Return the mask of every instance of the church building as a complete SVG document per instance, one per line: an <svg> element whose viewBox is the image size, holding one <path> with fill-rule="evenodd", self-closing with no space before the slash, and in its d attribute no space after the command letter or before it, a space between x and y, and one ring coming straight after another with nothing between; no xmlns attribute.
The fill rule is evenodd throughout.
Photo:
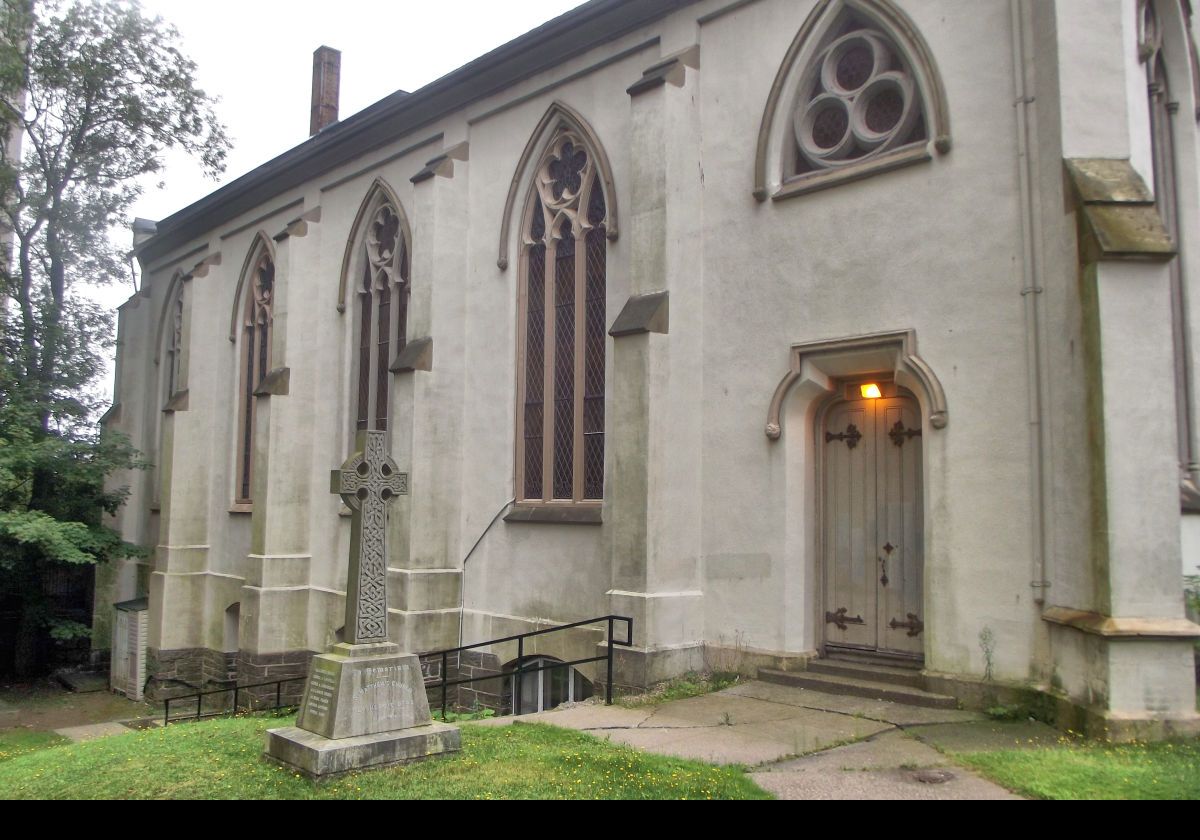
<svg viewBox="0 0 1200 840"><path fill-rule="evenodd" d="M633 647L619 649L613 684L637 688L703 668L793 674L830 655L915 669L925 687L975 708L1014 698L1071 727L1123 739L1198 731L1193 647L1200 628L1186 618L1181 577L1200 561L1200 76L1191 0L592 0L414 92L398 92L338 122L336 51L315 53L312 137L165 220L134 226L143 286L120 310L116 388L105 428L127 435L154 466L114 478L133 491L115 526L149 555L99 572L95 646L109 645L115 605L145 602L144 685L157 692L298 676L343 633L351 516L328 482L364 430L382 430L410 491L390 504L386 618L391 640L418 655L613 614L632 618ZM608 634L601 621L525 646L528 662L596 657ZM582 664L565 685L530 692L539 707L582 697L607 678L602 667ZM456 670L504 672L517 665L514 645L496 645Z"/></svg>

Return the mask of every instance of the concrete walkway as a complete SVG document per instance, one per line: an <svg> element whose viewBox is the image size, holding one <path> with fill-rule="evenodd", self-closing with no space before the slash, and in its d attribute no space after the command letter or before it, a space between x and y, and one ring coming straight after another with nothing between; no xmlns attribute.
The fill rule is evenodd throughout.
<svg viewBox="0 0 1200 840"><path fill-rule="evenodd" d="M123 724L115 721L60 728L52 730L57 734L76 742L90 741L97 738L128 733L133 730Z"/></svg>
<svg viewBox="0 0 1200 840"><path fill-rule="evenodd" d="M489 719L481 725L503 726L515 721L538 722L584 731L650 752L723 764L747 765L755 782L781 799L1013 799L1020 798L952 762L946 753L1055 744L1059 733L1041 724L999 724L973 712L918 708L889 702L848 697L752 681L709 695L636 708L586 704L518 717Z"/></svg>

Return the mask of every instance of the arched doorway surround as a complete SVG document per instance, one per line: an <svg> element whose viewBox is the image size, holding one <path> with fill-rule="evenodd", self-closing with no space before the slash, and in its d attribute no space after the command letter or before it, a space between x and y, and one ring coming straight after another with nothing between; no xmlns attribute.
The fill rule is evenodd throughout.
<svg viewBox="0 0 1200 840"><path fill-rule="evenodd" d="M794 594L801 599L788 612L786 634L789 650L822 650L842 633L835 620L831 624L826 613L837 615L836 604L827 610L827 553L825 541L825 447L845 443L826 441L826 434L846 434L846 430L826 428L830 412L851 390L868 381L882 383L886 394L909 399L907 428L921 433L919 446L907 449L908 458L919 471L919 536L924 594L937 590L929 560L936 548L936 535L930 527L931 496L939 493L937 482L929 480L943 451L936 433L947 426L949 417L944 392L933 370L918 356L915 330L902 330L792 345L789 369L777 387L769 408L765 434L782 452L786 498L785 555L801 581ZM924 607L884 617L883 624L928 623L931 613ZM877 438L872 450L879 450L878 440L892 443L887 435L897 417L889 427L874 428ZM888 553L872 543L871 561ZM888 650L890 633L885 633L882 648ZM913 656L923 652L914 644L909 644ZM906 637L913 626L899 628ZM861 611L848 611L849 617L857 617ZM915 638L924 641L924 627Z"/></svg>

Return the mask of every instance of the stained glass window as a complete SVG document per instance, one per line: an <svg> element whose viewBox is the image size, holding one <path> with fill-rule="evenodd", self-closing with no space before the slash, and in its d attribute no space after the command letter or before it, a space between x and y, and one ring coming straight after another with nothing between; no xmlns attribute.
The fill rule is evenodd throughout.
<svg viewBox="0 0 1200 840"><path fill-rule="evenodd" d="M356 430L387 430L389 422L391 363L394 356L405 345L408 295L408 250L398 212L389 201L380 201L369 216L361 248L362 278L357 290L359 300L357 352L356 356L357 376Z"/></svg>
<svg viewBox="0 0 1200 840"><path fill-rule="evenodd" d="M242 366L240 394L241 398L239 425L238 478L235 494L237 502L246 503L251 501L253 450L256 402L254 393L270 368L270 353L275 277L275 264L266 246L260 243L248 279L242 326Z"/></svg>
<svg viewBox="0 0 1200 840"><path fill-rule="evenodd" d="M606 205L603 188L591 153L580 137L564 129L549 146L538 167L523 232L520 410L518 416L517 494L523 502L574 503L602 500L604 480L604 407L606 340Z"/></svg>
<svg viewBox="0 0 1200 840"><path fill-rule="evenodd" d="M1168 57L1165 51L1163 28L1153 0L1143 0L1139 8L1139 38L1147 75L1155 202L1167 230L1177 248L1180 242L1179 185L1175 144L1175 122L1180 103L1174 98L1168 74ZM1170 264L1172 331L1175 359L1175 390L1177 438L1181 477L1185 483L1185 489L1193 492L1200 478L1200 454L1195 447L1195 419L1191 410L1191 385L1188 369L1188 341L1186 287L1181 260L1177 257Z"/></svg>

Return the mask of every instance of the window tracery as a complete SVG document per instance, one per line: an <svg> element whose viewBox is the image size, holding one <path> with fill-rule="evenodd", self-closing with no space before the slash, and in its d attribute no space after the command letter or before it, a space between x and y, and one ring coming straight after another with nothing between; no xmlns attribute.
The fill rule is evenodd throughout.
<svg viewBox="0 0 1200 840"><path fill-rule="evenodd" d="M580 136L567 128L557 134L537 167L522 236L523 249L520 408L518 419L517 496L532 502L589 502L603 499L604 465L604 391L606 356L606 231L607 205L596 160Z"/></svg>
<svg viewBox="0 0 1200 840"><path fill-rule="evenodd" d="M170 330L167 349L167 374L165 399L168 400L179 390L184 312L182 291L177 296L172 307Z"/></svg>
<svg viewBox="0 0 1200 840"><path fill-rule="evenodd" d="M363 241L362 274L357 290L359 299L357 357L357 392L355 425L357 430L388 430L390 394L390 364L393 356L406 342L407 305L409 290L409 259L402 221L397 210L389 200L381 200L369 216Z"/></svg>
<svg viewBox="0 0 1200 840"><path fill-rule="evenodd" d="M1176 247L1180 247L1179 185L1175 143L1175 120L1179 110L1179 102L1173 98L1162 22L1153 0L1141 0L1138 11L1139 54L1146 67L1155 202L1166 229ZM1200 473L1200 457L1194 449L1195 420L1192 410L1192 389L1187 317L1187 294L1182 257L1177 256L1170 262L1172 331L1175 361L1175 387L1179 461L1185 494L1197 495L1196 486ZM1190 59L1191 40L1186 40Z"/></svg>
<svg viewBox="0 0 1200 840"><path fill-rule="evenodd" d="M241 378L236 503L249 503L251 499L253 449L256 407L255 392L264 377L270 370L271 336L275 287L275 265L272 254L263 243L258 243L258 252L252 260L242 322Z"/></svg>
<svg viewBox="0 0 1200 840"><path fill-rule="evenodd" d="M931 53L912 21L893 0L818 0L787 51L767 98L756 149L754 196L760 201L790 197L910 164L930 160L934 151L944 154L950 150L949 111L944 88Z"/></svg>
<svg viewBox="0 0 1200 840"><path fill-rule="evenodd" d="M896 149L928 140L923 102L912 72L895 43L885 32L858 16L849 15L839 34L815 54L800 85L801 95L792 112L794 155L790 176L832 169L887 154Z"/></svg>

